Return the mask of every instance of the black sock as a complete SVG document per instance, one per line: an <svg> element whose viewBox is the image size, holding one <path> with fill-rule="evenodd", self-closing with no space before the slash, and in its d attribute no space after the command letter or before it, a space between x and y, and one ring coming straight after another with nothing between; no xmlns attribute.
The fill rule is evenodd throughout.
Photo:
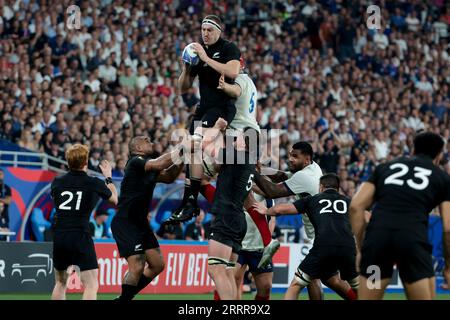
<svg viewBox="0 0 450 320"><path fill-rule="evenodd" d="M198 197L198 196L201 186L201 180L199 179L192 178L190 179L191 183L191 187L190 188L191 194L196 202Z"/></svg>
<svg viewBox="0 0 450 320"><path fill-rule="evenodd" d="M182 205L184 206L187 202L188 199L191 195L191 185L185 183L184 196L183 194Z"/></svg>
<svg viewBox="0 0 450 320"><path fill-rule="evenodd" d="M119 300L122 300L129 301L133 299L136 293L137 287L133 285L126 284L122 284L122 292L120 298L119 296Z"/></svg>
<svg viewBox="0 0 450 320"><path fill-rule="evenodd" d="M136 292L135 294L139 293L142 290L149 284L150 284L151 281L152 280L144 275L141 275L141 276L136 288Z"/></svg>

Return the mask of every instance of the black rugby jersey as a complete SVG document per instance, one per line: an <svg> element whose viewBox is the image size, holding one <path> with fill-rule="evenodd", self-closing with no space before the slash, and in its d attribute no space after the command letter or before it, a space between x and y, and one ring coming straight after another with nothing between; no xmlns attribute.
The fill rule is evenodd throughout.
<svg viewBox="0 0 450 320"><path fill-rule="evenodd" d="M125 173L120 188L120 195L118 203L118 208L117 217L127 217L138 222L146 222L150 207L151 202L159 173L159 171L145 171L145 163L150 158L145 158L142 156L132 156L128 161L125 168Z"/></svg>
<svg viewBox="0 0 450 320"><path fill-rule="evenodd" d="M53 199L56 211L55 218L55 222L54 226L56 231L81 230L89 232L89 222L90 216L100 197L104 199L109 199L113 195L104 182L98 178L88 176L86 172L82 171L71 171L61 176L55 178L51 186L51 195Z"/></svg>
<svg viewBox="0 0 450 320"><path fill-rule="evenodd" d="M431 211L443 201L450 201L450 178L448 174L433 164L430 157L419 155L412 157L401 157L380 165L378 165L368 181L374 184L376 188L375 197L375 204L373 209L369 227L400 228L416 228L421 231L423 236L426 236L428 223L428 216Z"/></svg>
<svg viewBox="0 0 450 320"><path fill-rule="evenodd" d="M328 189L323 192L313 196L308 196L294 202L294 205L299 213L306 213L314 227L315 237L314 246L344 246L355 247L355 241L353 236L349 219L348 208L349 210L350 199L340 194L336 190Z"/></svg>
<svg viewBox="0 0 450 320"><path fill-rule="evenodd" d="M252 188L255 170L256 167L253 160L248 152L238 151L232 149L227 153L234 159L233 163L227 164L226 155L223 159L225 164L222 165L217 180L216 190L211 212L214 214L242 213L244 216L244 202ZM226 154L223 149L220 158Z"/></svg>
<svg viewBox="0 0 450 320"><path fill-rule="evenodd" d="M216 107L233 107L235 102L236 101L222 90L217 89L221 74L215 70L204 62L200 61L198 65L192 67L190 73L191 76L199 75L200 97L200 109L205 110ZM201 43L207 55L212 59L223 64L225 64L232 60L239 60L241 55L240 51L236 45L230 41L220 38L217 42L207 48L201 41ZM234 80L225 77L225 81L230 84L234 84Z"/></svg>

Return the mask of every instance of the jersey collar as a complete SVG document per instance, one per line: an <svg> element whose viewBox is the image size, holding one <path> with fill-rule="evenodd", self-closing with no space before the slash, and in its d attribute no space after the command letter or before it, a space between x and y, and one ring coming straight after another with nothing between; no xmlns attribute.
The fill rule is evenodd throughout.
<svg viewBox="0 0 450 320"><path fill-rule="evenodd" d="M219 39L213 44L207 47L208 50L214 50L218 48L220 44L224 41L220 36ZM202 41L202 43L206 48L206 46Z"/></svg>
<svg viewBox="0 0 450 320"><path fill-rule="evenodd" d="M72 170L68 172L72 175L74 175L81 176L86 175L88 174L84 171L78 170Z"/></svg>

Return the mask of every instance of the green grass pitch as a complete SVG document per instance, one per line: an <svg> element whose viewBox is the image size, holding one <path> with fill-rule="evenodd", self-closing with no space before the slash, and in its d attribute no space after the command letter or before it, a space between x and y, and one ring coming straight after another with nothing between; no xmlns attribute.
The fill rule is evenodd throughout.
<svg viewBox="0 0 450 320"><path fill-rule="evenodd" d="M213 298L212 294L145 294L136 296L135 300L212 300ZM0 294L0 300L50 300L50 295L48 294ZM405 300L405 295L402 293L386 293L384 297L385 300ZM108 294L102 293L98 295L98 300L113 300L118 294ZM436 300L450 300L450 293L441 293L436 295ZM340 297L332 293L325 293L325 300L342 300ZM67 294L67 300L77 300L81 299L81 294ZM284 295L281 293L274 293L270 296L272 300L282 300ZM243 294L243 300L253 300L253 294ZM300 300L308 300L307 294L303 293L300 296Z"/></svg>

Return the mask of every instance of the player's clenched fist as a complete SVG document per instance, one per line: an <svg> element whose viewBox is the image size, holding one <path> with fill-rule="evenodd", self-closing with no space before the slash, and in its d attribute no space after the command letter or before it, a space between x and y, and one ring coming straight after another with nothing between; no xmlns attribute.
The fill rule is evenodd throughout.
<svg viewBox="0 0 450 320"><path fill-rule="evenodd" d="M216 122L214 126L216 129L223 130L227 127L228 124L227 121L222 118L218 118L218 120Z"/></svg>
<svg viewBox="0 0 450 320"><path fill-rule="evenodd" d="M223 90L225 86L225 78L223 73L222 72L220 79L219 78L219 83L217 89Z"/></svg>
<svg viewBox="0 0 450 320"><path fill-rule="evenodd" d="M206 61L208 57L204 49L201 44L197 43L194 43L193 46L194 50L202 61Z"/></svg>

